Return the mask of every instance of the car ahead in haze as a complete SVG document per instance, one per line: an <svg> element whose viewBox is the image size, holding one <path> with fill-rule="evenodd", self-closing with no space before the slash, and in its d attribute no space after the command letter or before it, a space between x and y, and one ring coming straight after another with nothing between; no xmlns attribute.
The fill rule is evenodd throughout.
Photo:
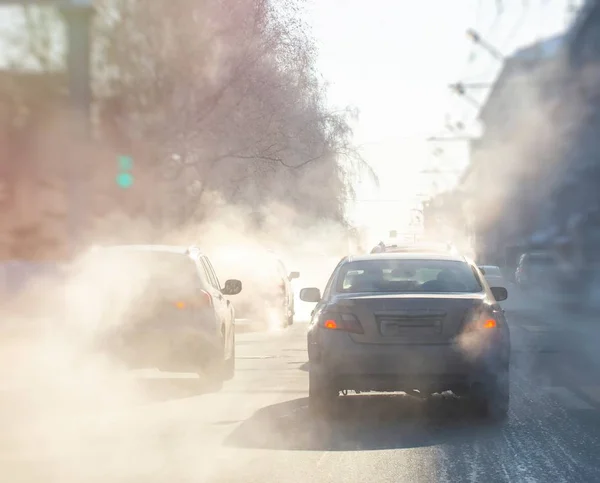
<svg viewBox="0 0 600 483"><path fill-rule="evenodd" d="M498 266L488 265L482 265L478 267L490 286L506 286L506 282L504 278L503 274L501 270Z"/></svg>
<svg viewBox="0 0 600 483"><path fill-rule="evenodd" d="M515 281L519 287L526 290L532 287L539 287L548 286L554 279L557 264L554 258L550 253L543 251L523 253L519 259L515 274Z"/></svg>
<svg viewBox="0 0 600 483"><path fill-rule="evenodd" d="M291 281L300 277L299 272L289 272L280 258L272 251L261 253L253 254L251 261L240 265L240 270L245 270L243 279L247 281L245 291L235 299L237 316L241 318L253 318L264 325L275 325L285 327L293 324L295 312L295 298Z"/></svg>
<svg viewBox="0 0 600 483"><path fill-rule="evenodd" d="M373 391L385 392L418 390L422 395L451 390L455 395L468 395L476 412L494 418L501 418L506 415L509 403L509 369L510 347L509 329L498 302L507 299L506 287L488 287L476 265L459 255L441 254L397 253L344 258L335 268L322 294L318 288L304 288L299 295L304 302L316 302L307 336L309 362L309 406L318 413L330 414L341 391L353 390L358 392Z"/></svg>
<svg viewBox="0 0 600 483"><path fill-rule="evenodd" d="M209 259L196 247L146 245L125 245L95 248L88 262L93 271L92 284L97 296L95 300L102 314L100 322L101 347L128 365L135 367L155 367L162 370L203 374L216 381L232 378L235 370L235 319L234 308L227 297L238 294L243 287L239 280L227 280L222 287Z"/></svg>

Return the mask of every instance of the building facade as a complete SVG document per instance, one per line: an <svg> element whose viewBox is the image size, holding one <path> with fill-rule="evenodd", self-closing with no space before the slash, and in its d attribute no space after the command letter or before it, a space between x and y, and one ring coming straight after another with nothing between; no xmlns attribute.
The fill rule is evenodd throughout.
<svg viewBox="0 0 600 483"><path fill-rule="evenodd" d="M576 240L581 250L593 240L600 239L600 227L593 221L600 218L600 62L600 1L589 1L581 10L572 27L566 34L545 40L520 50L507 59L480 113L483 135L471 144L471 163L458 186L465 196L464 207L472 221L479 259L514 265L520 252L537 247L547 247L566 239Z"/></svg>

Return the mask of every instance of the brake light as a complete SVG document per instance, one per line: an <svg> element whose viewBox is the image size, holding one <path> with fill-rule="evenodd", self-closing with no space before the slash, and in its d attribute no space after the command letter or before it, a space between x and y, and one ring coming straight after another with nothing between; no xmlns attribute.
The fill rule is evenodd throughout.
<svg viewBox="0 0 600 483"><path fill-rule="evenodd" d="M319 325L325 329L336 330L358 334L364 334L364 331L358 319L353 314L333 313L326 313L321 316Z"/></svg>
<svg viewBox="0 0 600 483"><path fill-rule="evenodd" d="M491 313L486 310L474 312L471 317L467 319L465 323L464 332L470 332L475 331L495 329L498 327L498 323L496 319Z"/></svg>
<svg viewBox="0 0 600 483"><path fill-rule="evenodd" d="M179 310L183 310L188 309L194 307L198 308L213 307L213 302L212 297L207 291L201 290L195 300L180 300L173 302L173 306Z"/></svg>

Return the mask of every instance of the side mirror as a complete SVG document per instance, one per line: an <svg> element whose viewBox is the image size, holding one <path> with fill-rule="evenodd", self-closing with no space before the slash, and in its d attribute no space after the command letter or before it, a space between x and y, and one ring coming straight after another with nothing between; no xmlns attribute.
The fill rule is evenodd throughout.
<svg viewBox="0 0 600 483"><path fill-rule="evenodd" d="M291 272L288 277L289 282L290 281L296 279L298 279L300 277L300 273L298 272Z"/></svg>
<svg viewBox="0 0 600 483"><path fill-rule="evenodd" d="M238 280L234 279L231 279L226 281L224 286L221 292L225 295L235 295L239 294L242 290L242 282Z"/></svg>
<svg viewBox="0 0 600 483"><path fill-rule="evenodd" d="M478 267L481 272L481 273L485 275L485 269L482 267L480 266Z"/></svg>
<svg viewBox="0 0 600 483"><path fill-rule="evenodd" d="M502 287L491 287L491 290L493 295L497 302L505 301L508 297L508 292L506 288Z"/></svg>
<svg viewBox="0 0 600 483"><path fill-rule="evenodd" d="M318 303L321 299L321 294L319 288L305 288L300 291L300 299L305 302L314 303Z"/></svg>

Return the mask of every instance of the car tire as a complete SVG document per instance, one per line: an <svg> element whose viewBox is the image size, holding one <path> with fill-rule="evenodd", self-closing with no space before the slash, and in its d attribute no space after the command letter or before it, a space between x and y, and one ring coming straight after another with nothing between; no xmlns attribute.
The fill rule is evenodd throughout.
<svg viewBox="0 0 600 483"><path fill-rule="evenodd" d="M224 368L224 380L230 380L234 377L235 373L235 355L236 351L235 340L235 336L234 334L232 344L233 344L231 357L225 361Z"/></svg>
<svg viewBox="0 0 600 483"><path fill-rule="evenodd" d="M335 409L340 391L332 384L331 378L324 373L311 367L309 371L309 411L313 416L322 417L328 417L332 415Z"/></svg>
<svg viewBox="0 0 600 483"><path fill-rule="evenodd" d="M501 421L507 418L510 400L509 377L509 371L506 369L499 372L488 381L482 384L478 384L473 390L471 394L472 402L472 406L476 415L494 421Z"/></svg>

